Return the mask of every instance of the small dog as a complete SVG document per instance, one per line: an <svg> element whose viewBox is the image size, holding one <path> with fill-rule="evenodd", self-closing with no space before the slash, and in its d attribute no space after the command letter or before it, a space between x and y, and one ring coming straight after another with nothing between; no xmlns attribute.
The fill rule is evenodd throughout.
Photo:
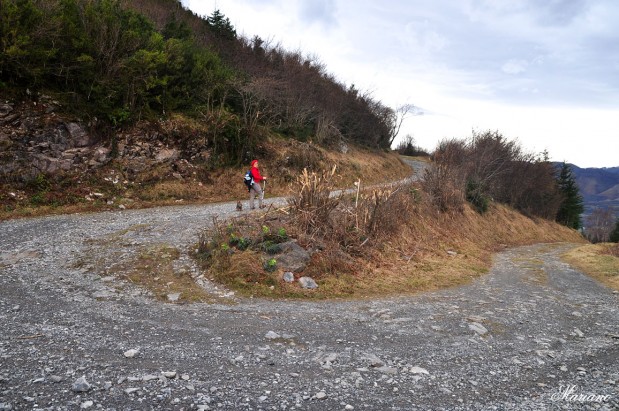
<svg viewBox="0 0 619 411"><path fill-rule="evenodd" d="M236 206L236 210L238 211L242 211L243 206L242 205L241 201L238 201Z"/></svg>

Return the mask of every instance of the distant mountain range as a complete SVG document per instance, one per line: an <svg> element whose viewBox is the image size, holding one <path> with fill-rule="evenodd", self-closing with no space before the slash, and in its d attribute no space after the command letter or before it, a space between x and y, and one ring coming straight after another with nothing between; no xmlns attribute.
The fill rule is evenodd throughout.
<svg viewBox="0 0 619 411"><path fill-rule="evenodd" d="M570 164L574 176L585 204L585 215L590 213L592 209L599 207L603 208L614 207L616 214L619 215L619 167L603 168L581 168L575 165Z"/></svg>

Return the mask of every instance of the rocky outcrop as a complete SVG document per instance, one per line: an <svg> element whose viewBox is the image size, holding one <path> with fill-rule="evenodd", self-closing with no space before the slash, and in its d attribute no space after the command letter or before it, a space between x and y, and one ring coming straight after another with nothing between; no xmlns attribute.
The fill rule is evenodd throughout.
<svg viewBox="0 0 619 411"><path fill-rule="evenodd" d="M60 104L46 96L40 96L38 101L26 101L18 103L8 101L0 102L0 181L27 181L41 174L54 176L62 173L75 174L88 173L115 161L129 178L134 177L150 168L166 164L170 164L170 176L179 179L194 172L195 167L185 158L198 158L202 160L209 157L209 153L202 147L189 143L189 150L174 146L174 141L150 123L134 129L109 136L110 130L100 131L101 126L94 120L90 123L64 117L58 113ZM108 138L100 139L99 134L106 134Z"/></svg>

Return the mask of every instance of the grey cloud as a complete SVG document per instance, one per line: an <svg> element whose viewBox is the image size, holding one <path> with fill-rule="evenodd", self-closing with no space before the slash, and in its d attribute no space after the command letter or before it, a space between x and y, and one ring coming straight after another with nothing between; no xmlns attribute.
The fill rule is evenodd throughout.
<svg viewBox="0 0 619 411"><path fill-rule="evenodd" d="M534 11L536 6L540 8L537 10L539 22L543 24L563 26L571 23L575 19L583 14L586 10L588 1L583 0L553 0L545 2L533 1L529 2L529 7Z"/></svg>
<svg viewBox="0 0 619 411"><path fill-rule="evenodd" d="M334 0L302 0L300 4L300 16L301 20L309 24L318 23L327 27L331 27L337 25L337 7Z"/></svg>
<svg viewBox="0 0 619 411"><path fill-rule="evenodd" d="M560 0L515 2L475 1L463 6L447 0L435 0L426 10L423 15L411 15L409 26L415 26L416 30L408 30L418 38L424 38L424 34L436 34L442 38L441 47L433 49L430 58L435 66L450 68L455 74L450 86L454 92L467 97L490 98L514 103L561 104L588 104L595 106L606 107L617 104L619 58L611 51L617 48L619 30L606 28L618 11L617 2L611 1ZM409 43L420 48L416 52L427 52L413 38ZM427 13L429 7L436 13Z"/></svg>

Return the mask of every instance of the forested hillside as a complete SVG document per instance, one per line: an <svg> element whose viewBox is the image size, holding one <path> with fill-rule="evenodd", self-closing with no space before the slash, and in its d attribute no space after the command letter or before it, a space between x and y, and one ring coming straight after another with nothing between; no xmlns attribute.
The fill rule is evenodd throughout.
<svg viewBox="0 0 619 411"><path fill-rule="evenodd" d="M389 148L395 136L398 121L396 112L355 89L340 83L327 73L323 66L297 52L289 52L278 46L269 46L257 37L250 39L239 37L227 18L217 11L208 17L200 17L185 9L175 0L149 0L129 1L107 0L88 1L84 0L9 0L2 3L0 77L2 89L19 93L27 89L29 94L50 93L67 109L87 119L100 128L128 126L142 119L157 119L181 112L200 121L207 131L206 144L222 164L234 164L248 159L257 139L269 132L325 144L338 144L342 141L378 148Z"/></svg>
<svg viewBox="0 0 619 411"><path fill-rule="evenodd" d="M244 196L239 176L252 158L261 158L266 172L274 177L271 194L284 194L288 183L305 168L316 170L338 164L346 185L363 175L363 167L372 166L374 171L364 182L401 178L411 171L393 156L386 153L397 133L401 118L397 112L329 75L324 66L298 52L288 51L277 45L269 45L257 37L250 39L239 37L229 19L216 10L211 16L197 16L174 0L4 0L0 9L0 93L0 205L5 213L21 209L78 205L78 210L96 204L133 207L183 201L219 201Z"/></svg>

